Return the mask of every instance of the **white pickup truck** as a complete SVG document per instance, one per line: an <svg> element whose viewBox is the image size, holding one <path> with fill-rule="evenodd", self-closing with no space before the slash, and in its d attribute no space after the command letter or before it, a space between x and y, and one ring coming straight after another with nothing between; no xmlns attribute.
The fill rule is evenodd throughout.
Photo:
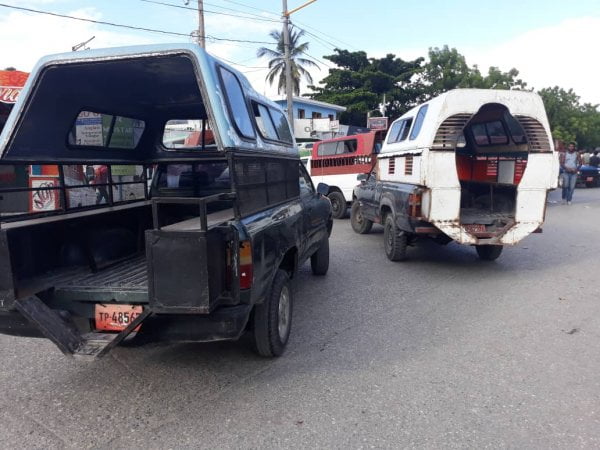
<svg viewBox="0 0 600 450"><path fill-rule="evenodd" d="M455 242L475 246L481 259L492 260L499 256L504 245L514 245L531 233L540 231L545 217L547 192L557 186L558 163L543 102L537 94L523 91L461 89L448 92L410 110L392 124L377 160L376 170L355 188L351 217L353 229L358 233L367 233L374 222L384 224L385 253L392 261L406 258L406 246L420 237L430 237L441 243Z"/></svg>

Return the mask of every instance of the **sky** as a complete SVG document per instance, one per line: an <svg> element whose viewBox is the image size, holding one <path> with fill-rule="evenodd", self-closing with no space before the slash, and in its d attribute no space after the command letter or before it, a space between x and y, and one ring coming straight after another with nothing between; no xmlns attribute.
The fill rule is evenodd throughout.
<svg viewBox="0 0 600 450"><path fill-rule="evenodd" d="M485 0L379 0L375 2L352 0L318 0L292 15L292 24L307 31L304 40L310 43L308 55L320 66L320 70L310 69L315 81L321 80L333 65L322 56L333 54L335 47L352 51L363 50L372 58L392 53L406 60L427 55L428 48L449 45L465 55L470 65L476 64L485 72L490 65L505 71L515 67L529 86L538 89L557 85L566 89L572 88L584 101L600 105L600 62L597 49L600 42L600 0L506 0L502 2ZM190 33L197 28L197 13L185 6L185 0L157 0L177 7L140 0L0 0L0 69L10 66L29 72L37 60L44 55L69 51L74 45L95 37L87 46L93 48L172 42L191 42ZM267 60L256 58L256 50L273 42L268 32L281 29L282 0L204 0L208 52L232 64L249 78L256 90L274 98L278 96L276 89L265 82ZM171 32L175 35L116 27L16 10L1 5L9 5L89 19ZM306 0L288 0L289 10L302 5ZM188 7L196 6L196 0L190 0Z"/></svg>

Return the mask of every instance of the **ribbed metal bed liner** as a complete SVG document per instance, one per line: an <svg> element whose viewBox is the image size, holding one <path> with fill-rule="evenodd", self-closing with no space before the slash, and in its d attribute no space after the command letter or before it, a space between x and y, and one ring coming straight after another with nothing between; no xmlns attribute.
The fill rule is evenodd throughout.
<svg viewBox="0 0 600 450"><path fill-rule="evenodd" d="M55 296L61 299L99 301L105 301L140 302L145 303L148 299L148 288L147 265L145 255L140 255L116 264L94 273L80 273L67 280L63 279L55 287Z"/></svg>

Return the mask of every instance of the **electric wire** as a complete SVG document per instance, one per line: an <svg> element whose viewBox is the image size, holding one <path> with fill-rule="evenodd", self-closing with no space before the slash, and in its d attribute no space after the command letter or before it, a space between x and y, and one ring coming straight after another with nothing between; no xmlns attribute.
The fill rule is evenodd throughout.
<svg viewBox="0 0 600 450"><path fill-rule="evenodd" d="M234 14L204 9L203 10L204 13L234 17L252 20L271 22L279 23L281 21L273 19L261 17L253 14L244 15ZM155 0L139 0L143 2L180 9L188 10L197 12L199 10L197 8L169 3ZM244 12L238 11L244 14Z"/></svg>
<svg viewBox="0 0 600 450"><path fill-rule="evenodd" d="M73 16L30 8L22 7L0 3L0 7L29 12L74 20L121 28L130 29L138 31L142 31L168 35L189 37L190 34L151 28L142 27L92 19ZM246 43L272 45L272 42L223 38L209 35L205 35L205 39L210 39L218 41L222 41L240 43Z"/></svg>

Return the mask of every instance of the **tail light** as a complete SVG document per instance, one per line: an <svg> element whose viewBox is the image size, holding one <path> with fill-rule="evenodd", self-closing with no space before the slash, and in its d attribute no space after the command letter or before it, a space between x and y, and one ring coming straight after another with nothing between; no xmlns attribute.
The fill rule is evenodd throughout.
<svg viewBox="0 0 600 450"><path fill-rule="evenodd" d="M240 242L239 255L239 269L240 289L249 289L252 285L253 276L252 253L251 242L248 240Z"/></svg>
<svg viewBox="0 0 600 450"><path fill-rule="evenodd" d="M409 216L414 217L422 217L421 206L421 193L415 193L409 194L408 203L408 212Z"/></svg>

